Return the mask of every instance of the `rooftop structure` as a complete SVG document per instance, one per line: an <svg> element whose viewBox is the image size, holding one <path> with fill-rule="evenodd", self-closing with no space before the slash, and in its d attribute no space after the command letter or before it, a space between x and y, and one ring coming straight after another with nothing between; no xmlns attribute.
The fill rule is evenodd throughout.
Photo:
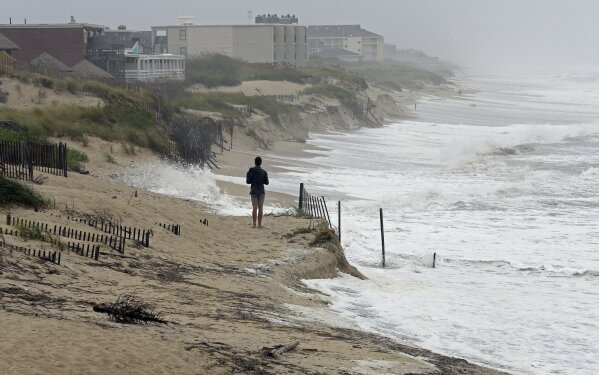
<svg viewBox="0 0 599 375"><path fill-rule="evenodd" d="M361 61L380 61L384 59L384 38L380 35L364 29L359 25L316 25L314 26L309 26L307 31L308 51L309 56L317 56L328 50L336 50L343 49L361 55Z"/></svg>
<svg viewBox="0 0 599 375"><path fill-rule="evenodd" d="M259 15L255 17L255 24L287 24L289 25L294 24L298 24L298 18L294 15L288 15L290 14L278 16L275 14L262 14L264 15Z"/></svg>
<svg viewBox="0 0 599 375"><path fill-rule="evenodd" d="M295 25L265 24L257 24L253 25L178 25L152 26L152 35L153 49L155 53L171 53L190 56L212 53L220 54L254 63L275 63L295 65L304 65L307 57L306 42L306 27Z"/></svg>

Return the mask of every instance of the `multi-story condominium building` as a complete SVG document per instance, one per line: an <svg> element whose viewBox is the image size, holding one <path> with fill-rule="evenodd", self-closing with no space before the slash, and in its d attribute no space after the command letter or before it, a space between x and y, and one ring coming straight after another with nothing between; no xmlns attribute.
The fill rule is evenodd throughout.
<svg viewBox="0 0 599 375"><path fill-rule="evenodd" d="M331 55L330 50L346 50L352 52L353 54L345 53L347 54L337 53L340 59L344 59L344 56L351 56L352 61L356 60L354 54L360 55L362 61L382 61L384 58L384 37L364 29L359 25L317 25L315 26L309 26L307 31L308 51L308 56L319 56L320 54Z"/></svg>
<svg viewBox="0 0 599 375"><path fill-rule="evenodd" d="M104 31L104 26L79 23L69 23L67 24L4 24L0 25L0 33L20 47L18 50L13 51L13 56L19 60L24 62L28 62L44 53L50 55L67 66L70 67L84 60L84 54L90 41L97 35L101 35Z"/></svg>
<svg viewBox="0 0 599 375"><path fill-rule="evenodd" d="M254 63L274 63L296 65L304 65L307 59L306 36L306 27L295 25L269 24L235 25L194 25L188 22L177 26L152 26L152 41L154 53L168 53L193 56L211 53L221 54Z"/></svg>

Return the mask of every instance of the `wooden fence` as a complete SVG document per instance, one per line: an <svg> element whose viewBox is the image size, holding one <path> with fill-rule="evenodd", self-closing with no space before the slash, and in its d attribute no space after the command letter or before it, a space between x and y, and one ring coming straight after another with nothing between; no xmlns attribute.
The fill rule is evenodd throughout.
<svg viewBox="0 0 599 375"><path fill-rule="evenodd" d="M71 216L67 216L67 219L75 222L82 223L106 233L112 234L119 237L136 241L142 244L146 247L149 247L149 237L154 235L151 229L146 230L133 227L128 227L121 224L121 222L116 223L106 220L85 219L83 218Z"/></svg>
<svg viewBox="0 0 599 375"><path fill-rule="evenodd" d="M310 216L324 219L330 229L333 227L329 214L325 196L320 196L320 197L311 195L304 187L303 183L300 184L299 205L299 211L300 211Z"/></svg>
<svg viewBox="0 0 599 375"><path fill-rule="evenodd" d="M48 251L23 247L4 243L2 245L7 248L14 251L18 251L27 255L36 257L46 261L49 261L58 265L60 265L61 259L61 253L56 251Z"/></svg>
<svg viewBox="0 0 599 375"><path fill-rule="evenodd" d="M159 226L166 229L171 232L175 234L180 236L181 232L181 226L177 224L170 224L158 223Z"/></svg>
<svg viewBox="0 0 599 375"><path fill-rule="evenodd" d="M264 95L267 97L279 102L292 102L299 101L300 99L300 95L301 94L298 93L294 94L274 95Z"/></svg>
<svg viewBox="0 0 599 375"><path fill-rule="evenodd" d="M0 174L12 178L33 181L33 171L38 170L47 173L67 177L67 145L62 143L56 144L38 144L25 141L14 141L0 140Z"/></svg>
<svg viewBox="0 0 599 375"><path fill-rule="evenodd" d="M64 226L54 225L53 227L49 227L47 223L45 223L13 217L7 214L7 225L20 226L31 229L35 228L42 231L59 236L76 240L104 244L112 249L121 253L124 253L125 249L125 238L123 237L93 233L86 231L74 229ZM9 234L13 234L12 229Z"/></svg>

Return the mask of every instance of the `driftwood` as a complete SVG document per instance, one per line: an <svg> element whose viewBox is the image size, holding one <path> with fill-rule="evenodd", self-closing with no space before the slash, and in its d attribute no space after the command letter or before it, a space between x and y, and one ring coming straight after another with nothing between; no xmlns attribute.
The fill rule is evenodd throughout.
<svg viewBox="0 0 599 375"><path fill-rule="evenodd" d="M102 304L93 306L93 311L108 314L111 319L121 323L136 324L165 324L169 321L164 320L150 305L137 298L129 294L127 295L121 295L114 304Z"/></svg>
<svg viewBox="0 0 599 375"><path fill-rule="evenodd" d="M286 345L278 345L274 347L264 347L262 348L262 352L263 356L268 357L276 358L287 352L289 352L293 350L298 346L300 342L299 341L295 341Z"/></svg>

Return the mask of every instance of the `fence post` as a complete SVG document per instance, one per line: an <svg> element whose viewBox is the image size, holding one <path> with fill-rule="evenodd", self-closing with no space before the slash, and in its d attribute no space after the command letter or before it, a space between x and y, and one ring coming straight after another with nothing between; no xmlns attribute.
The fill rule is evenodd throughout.
<svg viewBox="0 0 599 375"><path fill-rule="evenodd" d="M63 150L63 158L62 156L63 163L62 168L63 166L63 173L64 177L67 177L67 146L65 142L63 145L62 152Z"/></svg>
<svg viewBox="0 0 599 375"><path fill-rule="evenodd" d="M328 210L327 203L326 205L326 200L324 196L322 196L322 200L323 206L324 209L326 214L326 218L328 222L329 228L333 227L332 226L332 224Z"/></svg>
<svg viewBox="0 0 599 375"><path fill-rule="evenodd" d="M299 211L302 211L303 209L303 197L304 187L304 183L300 183L299 200L299 208L298 206Z"/></svg>
<svg viewBox="0 0 599 375"><path fill-rule="evenodd" d="M341 201L338 201L338 239L341 244Z"/></svg>
<svg viewBox="0 0 599 375"><path fill-rule="evenodd" d="M29 180L33 181L33 145L32 143L28 143L28 159L29 157L28 164L28 170Z"/></svg>
<svg viewBox="0 0 599 375"><path fill-rule="evenodd" d="M434 252L433 257L432 269L433 268L435 268L436 264L436 252Z"/></svg>
<svg viewBox="0 0 599 375"><path fill-rule="evenodd" d="M383 210L384 209L380 208L380 228L381 232L382 250L382 266L384 269L385 265L385 249L384 236L383 217Z"/></svg>

